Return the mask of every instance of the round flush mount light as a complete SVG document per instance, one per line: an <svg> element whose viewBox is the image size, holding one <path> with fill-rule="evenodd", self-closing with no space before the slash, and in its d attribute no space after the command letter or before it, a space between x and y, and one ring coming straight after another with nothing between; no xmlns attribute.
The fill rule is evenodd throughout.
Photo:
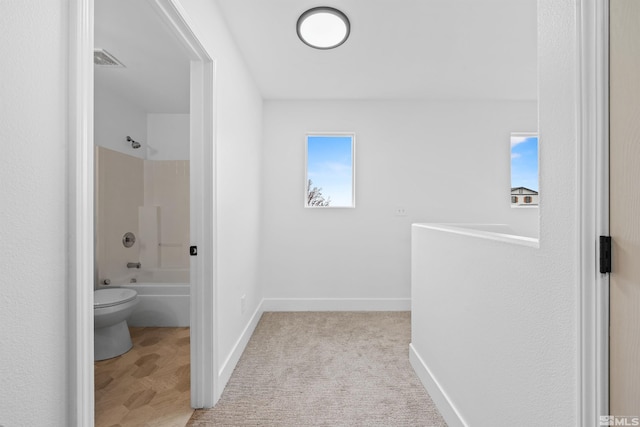
<svg viewBox="0 0 640 427"><path fill-rule="evenodd" d="M345 42L349 36L350 32L350 24L349 20L344 13L334 8L328 7L317 7L308 10L301 15L297 22L297 33L302 42L313 48L326 50L336 48Z"/></svg>

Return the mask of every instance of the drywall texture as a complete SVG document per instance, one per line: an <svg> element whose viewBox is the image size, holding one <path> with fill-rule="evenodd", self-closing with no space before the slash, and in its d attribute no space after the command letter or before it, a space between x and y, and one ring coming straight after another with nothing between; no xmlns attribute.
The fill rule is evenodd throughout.
<svg viewBox="0 0 640 427"><path fill-rule="evenodd" d="M541 274L548 266L538 249L414 226L412 244L412 344L429 369L469 426L496 424L495 413L500 406L500 425L537 425L549 415L540 415L550 396L557 392L558 371L544 359L560 348L567 350L564 340L568 331L555 322L572 320L547 313L548 297L558 284L552 273ZM551 380L551 372L557 375Z"/></svg>
<svg viewBox="0 0 640 427"><path fill-rule="evenodd" d="M147 159L154 160L189 160L190 117L189 114L162 114L148 113L147 118Z"/></svg>
<svg viewBox="0 0 640 427"><path fill-rule="evenodd" d="M143 159L158 160L189 160L189 114L158 114L146 111L106 87L100 78L96 77L95 81L94 124L94 140L95 144L112 150ZM136 150L126 139L128 135L142 146Z"/></svg>
<svg viewBox="0 0 640 427"><path fill-rule="evenodd" d="M577 351L578 285L576 276L578 255L576 213L577 205L575 111L576 45L575 1L544 0L539 2L540 50L539 66L541 161L540 249L429 230L416 230L413 246L412 327L412 344L467 425L517 425L521 426L556 425L568 426L576 425L578 393Z"/></svg>
<svg viewBox="0 0 640 427"><path fill-rule="evenodd" d="M265 105L262 194L263 213L261 278L267 298L410 298L410 224L416 222L466 222L507 223L522 234L537 234L537 209L511 209L510 204L510 132L537 130L537 102L516 102L308 101L266 101ZM352 132L356 134L355 166L356 209L316 209L304 207L305 177L305 132ZM395 211L400 207L406 211L406 216L396 216Z"/></svg>
<svg viewBox="0 0 640 427"><path fill-rule="evenodd" d="M68 288L66 277L67 208L67 131L67 20L68 6L66 1L26 2L19 0L3 0L0 5L0 138L2 149L0 164L0 322L2 326L0 334L0 426L67 426L67 321L66 317Z"/></svg>
<svg viewBox="0 0 640 427"><path fill-rule="evenodd" d="M145 159L147 151L147 112L109 90L101 83L100 79L96 78L94 92L94 144L132 156ZM131 143L126 141L127 136L140 143L141 147L137 149L132 148Z"/></svg>
<svg viewBox="0 0 640 427"><path fill-rule="evenodd" d="M262 298L257 271L259 240L259 220L261 213L261 185L260 181L262 126L262 99L250 74L230 35L216 3L208 0L182 0L182 4L191 18L195 33L216 61L216 172L217 228L218 238L216 251L217 261L217 303L219 372L231 353ZM246 308L242 313L240 299L246 294Z"/></svg>

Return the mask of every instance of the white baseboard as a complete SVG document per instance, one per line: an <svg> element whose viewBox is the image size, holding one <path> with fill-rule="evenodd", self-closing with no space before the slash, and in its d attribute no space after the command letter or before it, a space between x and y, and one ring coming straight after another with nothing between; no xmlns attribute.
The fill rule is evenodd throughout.
<svg viewBox="0 0 640 427"><path fill-rule="evenodd" d="M265 298L262 302L263 311L267 312L271 311L275 312L280 311L411 311L411 298Z"/></svg>
<svg viewBox="0 0 640 427"><path fill-rule="evenodd" d="M261 301L241 335L236 342L232 350L220 369L218 375L219 390L222 391L228 382L231 376L255 329L264 311L263 306L263 301Z"/></svg>
<svg viewBox="0 0 640 427"><path fill-rule="evenodd" d="M409 356L410 362L420 380L438 409L445 420L450 427L469 427L463 418L449 397L432 374L430 370L424 361L416 351L412 344L410 344Z"/></svg>

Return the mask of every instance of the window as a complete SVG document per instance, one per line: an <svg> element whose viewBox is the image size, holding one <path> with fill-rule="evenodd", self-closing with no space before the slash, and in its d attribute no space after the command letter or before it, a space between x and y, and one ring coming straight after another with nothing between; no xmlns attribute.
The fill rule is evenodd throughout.
<svg viewBox="0 0 640 427"><path fill-rule="evenodd" d="M305 207L355 207L354 175L355 133L333 133L331 134L308 134L306 138L306 168L305 191Z"/></svg>
<svg viewBox="0 0 640 427"><path fill-rule="evenodd" d="M523 199L524 203L533 206L538 206L539 188L538 181L539 171L538 148L538 135L535 133L511 133L510 141L511 157L511 202L512 206L521 206L518 202L518 198L513 196L520 194L525 195Z"/></svg>

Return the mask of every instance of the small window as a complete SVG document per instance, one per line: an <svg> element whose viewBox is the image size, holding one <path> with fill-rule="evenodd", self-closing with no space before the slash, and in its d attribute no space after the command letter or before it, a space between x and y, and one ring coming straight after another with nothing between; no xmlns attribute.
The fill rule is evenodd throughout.
<svg viewBox="0 0 640 427"><path fill-rule="evenodd" d="M511 199L511 203L518 203L518 197L516 196L512 196Z"/></svg>
<svg viewBox="0 0 640 427"><path fill-rule="evenodd" d="M511 201L512 205L518 205L518 201L517 196L514 202L514 195L525 195L523 200L525 204L538 205L539 187L538 183L539 169L538 144L538 137L537 133L511 133L510 139L511 159Z"/></svg>
<svg viewBox="0 0 640 427"><path fill-rule="evenodd" d="M349 133L335 133L331 134L308 134L306 138L306 168L305 191L305 207L332 207L355 207L354 175L355 134Z"/></svg>

